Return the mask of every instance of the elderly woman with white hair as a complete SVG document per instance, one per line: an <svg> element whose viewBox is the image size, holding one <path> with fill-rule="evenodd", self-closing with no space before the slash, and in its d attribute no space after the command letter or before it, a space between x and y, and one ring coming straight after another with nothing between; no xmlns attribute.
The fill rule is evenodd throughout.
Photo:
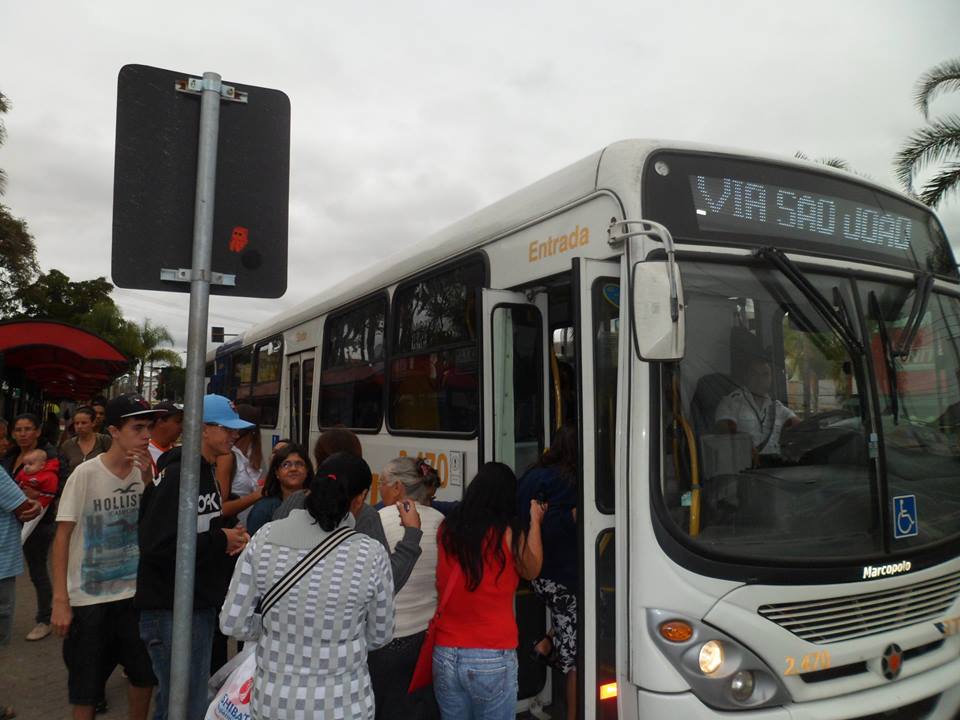
<svg viewBox="0 0 960 720"><path fill-rule="evenodd" d="M422 460L406 457L399 457L386 464L380 475L379 490L385 506L379 511L389 550L393 551L404 535L398 504L416 503L420 517L422 534L421 545L422 551L406 583L395 597L395 625L393 642L369 654L368 662L375 698L376 718L402 718L412 720L439 718L439 709L435 700L432 685L408 695L408 689L427 627L435 611L437 603L436 577L438 529L445 516L427 504L439 483L436 471Z"/></svg>

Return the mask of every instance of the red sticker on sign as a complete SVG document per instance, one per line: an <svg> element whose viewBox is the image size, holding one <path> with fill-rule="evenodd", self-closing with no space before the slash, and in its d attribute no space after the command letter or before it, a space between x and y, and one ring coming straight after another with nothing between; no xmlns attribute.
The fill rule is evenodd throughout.
<svg viewBox="0 0 960 720"><path fill-rule="evenodd" d="M233 252L240 253L245 249L249 240L248 231L247 227L237 226L233 228L229 248Z"/></svg>

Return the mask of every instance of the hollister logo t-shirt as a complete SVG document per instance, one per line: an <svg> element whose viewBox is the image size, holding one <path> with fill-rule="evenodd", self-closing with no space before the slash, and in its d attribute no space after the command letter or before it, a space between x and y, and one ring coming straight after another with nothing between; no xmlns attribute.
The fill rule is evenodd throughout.
<svg viewBox="0 0 960 720"><path fill-rule="evenodd" d="M57 520L77 523L70 539L67 582L70 605L77 606L97 604L132 598L135 592L139 552L137 531L139 506L144 487L139 470L135 465L124 479L116 476L103 463L100 455L79 465L68 479L59 504Z"/></svg>

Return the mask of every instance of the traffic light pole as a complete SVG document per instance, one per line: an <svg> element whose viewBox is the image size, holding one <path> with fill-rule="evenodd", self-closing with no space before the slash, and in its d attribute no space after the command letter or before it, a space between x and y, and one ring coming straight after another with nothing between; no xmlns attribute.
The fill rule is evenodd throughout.
<svg viewBox="0 0 960 720"><path fill-rule="evenodd" d="M191 644L194 602L199 482L202 441L203 387L212 259L214 206L221 92L221 77L217 73L205 72L202 81L192 259L186 372L183 442L179 498L169 695L166 699L169 720L198 720L187 716L191 672L209 673L209 666L191 668Z"/></svg>

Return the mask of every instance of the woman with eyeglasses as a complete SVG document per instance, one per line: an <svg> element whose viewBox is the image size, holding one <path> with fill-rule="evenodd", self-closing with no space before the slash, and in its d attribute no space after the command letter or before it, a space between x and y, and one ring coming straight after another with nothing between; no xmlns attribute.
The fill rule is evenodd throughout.
<svg viewBox="0 0 960 720"><path fill-rule="evenodd" d="M274 511L291 495L296 492L309 489L314 476L308 453L301 445L290 444L273 454L263 487L263 497L253 506L247 519L247 529L251 536L265 524L271 521Z"/></svg>

